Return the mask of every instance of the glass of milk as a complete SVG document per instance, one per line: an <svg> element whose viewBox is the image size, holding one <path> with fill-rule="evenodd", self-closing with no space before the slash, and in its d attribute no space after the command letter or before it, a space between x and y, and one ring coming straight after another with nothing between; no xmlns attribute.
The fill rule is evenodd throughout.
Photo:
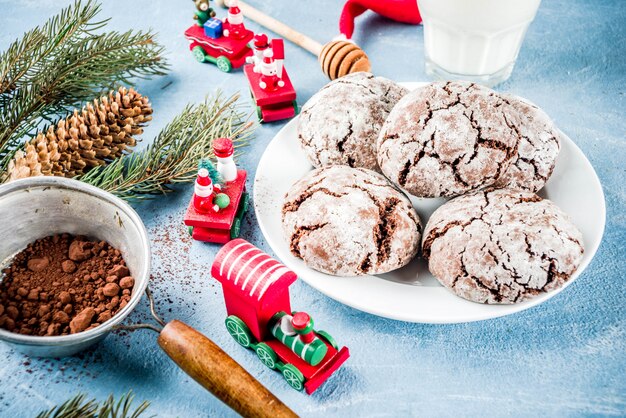
<svg viewBox="0 0 626 418"><path fill-rule="evenodd" d="M541 0L419 0L419 9L423 20L425 48L425 64L427 74L433 78L446 80L463 79L490 86L497 84L509 78L513 68L527 29L535 16Z"/></svg>

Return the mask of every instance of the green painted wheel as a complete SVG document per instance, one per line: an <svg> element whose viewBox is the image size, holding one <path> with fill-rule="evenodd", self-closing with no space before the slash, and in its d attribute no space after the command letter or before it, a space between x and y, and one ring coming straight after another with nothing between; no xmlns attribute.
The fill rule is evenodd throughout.
<svg viewBox="0 0 626 418"><path fill-rule="evenodd" d="M252 336L246 324L236 316L232 315L226 318L225 323L227 329L230 335L242 346L248 348L251 344L252 340Z"/></svg>
<svg viewBox="0 0 626 418"><path fill-rule="evenodd" d="M241 197L241 198L237 215L238 218L242 218L243 216L247 211L249 207L249 194L246 192L244 192Z"/></svg>
<svg viewBox="0 0 626 418"><path fill-rule="evenodd" d="M241 223L241 219L237 216L233 221L233 223L231 229L231 234L230 232L231 239L235 239L239 237L240 235Z"/></svg>
<svg viewBox="0 0 626 418"><path fill-rule="evenodd" d="M198 62L203 63L206 61L206 54L201 46L197 45L199 46L195 46L192 50L192 53L194 57Z"/></svg>
<svg viewBox="0 0 626 418"><path fill-rule="evenodd" d="M260 361L270 369L274 369L276 366L277 356L273 349L264 343L259 343L256 348L256 353Z"/></svg>
<svg viewBox="0 0 626 418"><path fill-rule="evenodd" d="M296 101L297 100L293 100L292 104L295 112L295 115L298 115L299 113L299 107Z"/></svg>
<svg viewBox="0 0 626 418"><path fill-rule="evenodd" d="M193 236L194 227L193 226L189 226L188 228L188 232L190 236Z"/></svg>
<svg viewBox="0 0 626 418"><path fill-rule="evenodd" d="M256 108L257 116L260 122L263 122L262 110L260 106L257 106Z"/></svg>
<svg viewBox="0 0 626 418"><path fill-rule="evenodd" d="M232 70L232 65L228 58L224 56L217 57L216 64L218 68L220 71L228 73Z"/></svg>
<svg viewBox="0 0 626 418"><path fill-rule="evenodd" d="M291 387L296 390L301 391L304 386L304 377L302 373L294 366L290 364L286 364L283 369L282 374L284 378Z"/></svg>
<svg viewBox="0 0 626 418"><path fill-rule="evenodd" d="M325 331L321 330L319 330L315 332L317 333L317 334L327 340L327 341L331 346L337 350L339 349L338 345L335 340L330 334Z"/></svg>

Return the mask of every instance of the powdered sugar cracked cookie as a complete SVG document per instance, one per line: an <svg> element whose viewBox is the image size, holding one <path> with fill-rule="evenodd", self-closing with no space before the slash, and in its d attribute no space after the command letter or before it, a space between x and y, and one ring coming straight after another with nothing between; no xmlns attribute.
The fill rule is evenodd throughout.
<svg viewBox="0 0 626 418"><path fill-rule="evenodd" d="M284 235L294 255L304 260L306 265L316 270L339 276L348 276L385 273L406 265L417 253L420 239L421 223L408 198L379 174L365 169L342 166L331 166L314 170L294 184L286 196L282 211L282 223Z"/></svg>
<svg viewBox="0 0 626 418"><path fill-rule="evenodd" d="M376 77L369 73L360 72L344 76L329 83L311 98L302 108L298 121L298 138L308 159L314 167L333 165L346 165L379 171L376 155L376 142L381 127L392 108L408 90L392 81L381 77Z"/></svg>
<svg viewBox="0 0 626 418"><path fill-rule="evenodd" d="M453 199L436 210L429 220L423 235L422 251L431 272L443 285L459 296L475 302L508 304L520 302L560 287L568 280L580 264L584 252L581 233L565 214L551 201L542 199L532 192L497 189L476 192Z"/></svg>
<svg viewBox="0 0 626 418"><path fill-rule="evenodd" d="M437 82L415 90L403 97L390 113L381 131L378 141L378 162L383 173L392 181L416 196L425 197L453 196L491 185L506 171L517 152L519 137L515 127L506 119L503 109L505 102L491 89L468 82Z"/></svg>
<svg viewBox="0 0 626 418"><path fill-rule="evenodd" d="M547 114L540 109L521 98L513 95L501 95L502 99L506 102L509 108L504 112L511 126L516 126L520 137L517 154L509 167L495 183L494 187L504 187L535 192L541 189L546 183L553 171L560 148L560 133Z"/></svg>

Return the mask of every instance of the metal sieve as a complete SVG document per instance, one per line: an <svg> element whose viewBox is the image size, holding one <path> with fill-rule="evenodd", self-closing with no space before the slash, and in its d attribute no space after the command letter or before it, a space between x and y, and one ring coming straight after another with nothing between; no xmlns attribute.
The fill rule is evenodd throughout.
<svg viewBox="0 0 626 418"><path fill-rule="evenodd" d="M61 357L74 354L104 339L116 324L120 323L138 303L148 283L150 268L150 246L146 230L139 216L127 203L107 192L79 181L57 177L35 177L14 181L0 186L0 259L6 264L17 253L37 239L56 234L67 233L105 240L120 250L135 281L133 292L129 303L108 321L93 329L75 334L60 336L32 336L18 334L0 328L0 339L17 350L32 356Z"/></svg>

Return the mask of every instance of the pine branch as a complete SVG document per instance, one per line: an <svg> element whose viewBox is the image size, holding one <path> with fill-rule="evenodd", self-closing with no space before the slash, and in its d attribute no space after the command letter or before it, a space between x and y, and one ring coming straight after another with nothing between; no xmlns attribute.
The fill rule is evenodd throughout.
<svg viewBox="0 0 626 418"><path fill-rule="evenodd" d="M100 4L90 0L85 3L77 1L40 27L27 32L22 39L15 41L0 57L0 170L5 168L23 137L30 133L44 122L52 122L56 115L66 113L83 102L121 83L133 85L132 78L166 74L167 64L162 58L163 48L154 42L153 32L131 31L120 33L115 31L99 34L94 33L105 26L108 20L98 21L94 20L100 9Z"/></svg>
<svg viewBox="0 0 626 418"><path fill-rule="evenodd" d="M47 411L42 412L37 415L37 418L91 418L96 417L94 413L96 408L95 400L91 400L85 403L85 395L80 394L58 406L54 407Z"/></svg>
<svg viewBox="0 0 626 418"><path fill-rule="evenodd" d="M169 192L173 184L193 181L197 172L198 161L202 158L213 157L212 141L218 137L231 137L237 148L246 145L252 133L253 123L246 121L245 114L237 103L238 94L224 100L219 92L201 104L194 106L189 105L168 125L160 132L153 144L143 151L124 156L105 166L95 168L78 179L110 192L126 200L138 200Z"/></svg>
<svg viewBox="0 0 626 418"><path fill-rule="evenodd" d="M60 405L38 414L36 418L137 418L144 413L150 404L146 401L142 402L138 407L131 411L134 396L131 390L125 394L116 402L112 394L102 404L98 404L95 399L87 401L85 394L79 394Z"/></svg>
<svg viewBox="0 0 626 418"><path fill-rule="evenodd" d="M5 52L0 55L0 96L16 89L20 85L27 85L32 78L44 65L42 60L54 52L55 47L64 43L74 35L88 35L105 24L109 19L99 22L90 22L100 10L99 4L89 1L82 7L79 2L63 10L57 15L49 19L43 26L35 28L25 33L22 38L13 42Z"/></svg>

